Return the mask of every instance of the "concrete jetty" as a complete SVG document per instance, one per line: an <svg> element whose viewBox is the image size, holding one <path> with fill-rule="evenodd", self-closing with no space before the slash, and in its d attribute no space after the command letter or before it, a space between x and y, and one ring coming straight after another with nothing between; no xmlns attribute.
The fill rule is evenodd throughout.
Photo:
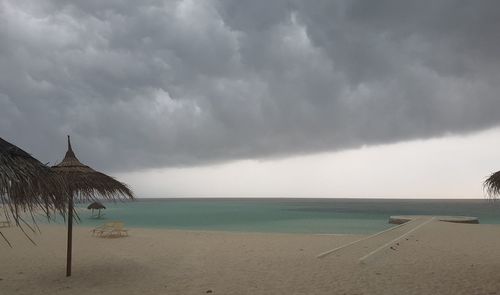
<svg viewBox="0 0 500 295"><path fill-rule="evenodd" d="M392 224L402 224L417 218L422 217L434 217L435 220L437 220L445 222L460 223L475 224L479 224L479 218L477 217L461 216L438 216L418 215L399 215L395 216L390 216L389 219L389 223Z"/></svg>

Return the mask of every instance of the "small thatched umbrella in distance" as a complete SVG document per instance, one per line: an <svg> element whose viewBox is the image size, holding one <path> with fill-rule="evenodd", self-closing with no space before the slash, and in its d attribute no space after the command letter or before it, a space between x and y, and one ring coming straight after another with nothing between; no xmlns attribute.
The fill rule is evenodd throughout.
<svg viewBox="0 0 500 295"><path fill-rule="evenodd" d="M0 204L4 204L4 213L8 219L11 214L17 225L20 225L20 220L23 220L20 214L27 212L31 214L36 210L40 210L48 216L54 211L64 212L65 203L65 199L59 197L62 190L64 190L63 180L47 166L42 163L20 148L0 138Z"/></svg>
<svg viewBox="0 0 500 295"><path fill-rule="evenodd" d="M87 209L92 210L92 217L94 214L94 210L98 210L98 214L97 218L100 218L101 212L102 209L106 209L106 207L101 203L96 201L96 202L91 203L87 208Z"/></svg>
<svg viewBox="0 0 500 295"><path fill-rule="evenodd" d="M68 198L68 229L67 252L67 264L66 275L71 276L72 240L73 203L75 198L79 201L83 201L94 200L100 197L112 200L129 198L133 199L133 193L127 186L111 177L96 171L80 162L75 155L72 149L69 135L68 138L68 149L62 162L52 167L57 172L61 175L67 184Z"/></svg>
<svg viewBox="0 0 500 295"><path fill-rule="evenodd" d="M485 180L483 184L486 191L489 197L492 198L500 197L500 171L498 171L489 176L489 178Z"/></svg>

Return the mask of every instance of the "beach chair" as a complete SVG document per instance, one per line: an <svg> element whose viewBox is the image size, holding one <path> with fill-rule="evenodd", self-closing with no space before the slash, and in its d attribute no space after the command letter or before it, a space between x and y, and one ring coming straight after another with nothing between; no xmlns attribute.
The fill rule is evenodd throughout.
<svg viewBox="0 0 500 295"><path fill-rule="evenodd" d="M114 222L110 222L103 224L95 227L95 228L91 230L92 234L93 235L97 236L101 236L104 233L109 231L113 228L114 224Z"/></svg>
<svg viewBox="0 0 500 295"><path fill-rule="evenodd" d="M98 226L92 230L93 235L101 237L115 237L128 236L128 229L124 229L124 223L119 221L115 221L117 222L111 222Z"/></svg>
<svg viewBox="0 0 500 295"><path fill-rule="evenodd" d="M0 228L4 228L9 227L11 226L10 222L7 220L3 220L5 221L0 221Z"/></svg>
<svg viewBox="0 0 500 295"><path fill-rule="evenodd" d="M128 229L125 229L124 227L124 223L122 222L115 222L113 227L109 233L112 236L128 236Z"/></svg>

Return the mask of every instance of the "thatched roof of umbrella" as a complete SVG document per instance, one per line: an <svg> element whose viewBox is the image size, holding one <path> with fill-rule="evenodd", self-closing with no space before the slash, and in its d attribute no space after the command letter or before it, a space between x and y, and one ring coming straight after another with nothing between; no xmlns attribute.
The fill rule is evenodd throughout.
<svg viewBox="0 0 500 295"><path fill-rule="evenodd" d="M107 175L96 171L88 166L81 163L73 152L69 136L68 137L68 149L62 162L52 167L52 169L61 175L64 179L68 186L69 191L72 192L73 197L78 199L80 201L94 200L101 197L109 200L126 199L128 198L133 199L133 194L126 184L122 183Z"/></svg>
<svg viewBox="0 0 500 295"><path fill-rule="evenodd" d="M96 171L80 162L73 151L71 145L70 138L68 135L68 149L62 162L52 167L52 169L61 175L64 179L69 193L68 198L68 231L67 276L71 275L72 236L73 206L73 199L75 198L80 201L89 200L94 200L100 197L112 200L129 198L130 200L134 198L132 191L124 184L105 174Z"/></svg>
<svg viewBox="0 0 500 295"><path fill-rule="evenodd" d="M1 138L0 139L0 204L3 205L4 213L8 219L12 216L16 224L20 225L20 221L23 221L21 214L28 213L32 214L35 211L43 212L48 216L54 211L58 211L63 214L66 202L61 196L60 192L64 190L63 180L47 166L42 163L23 150Z"/></svg>
<svg viewBox="0 0 500 295"><path fill-rule="evenodd" d="M491 175L485 180L483 184L486 191L489 197L492 198L500 197L500 171L497 171Z"/></svg>
<svg viewBox="0 0 500 295"><path fill-rule="evenodd" d="M106 209L106 208L102 203L98 202L94 202L90 204L87 208L88 209L92 209L96 210L101 209Z"/></svg>

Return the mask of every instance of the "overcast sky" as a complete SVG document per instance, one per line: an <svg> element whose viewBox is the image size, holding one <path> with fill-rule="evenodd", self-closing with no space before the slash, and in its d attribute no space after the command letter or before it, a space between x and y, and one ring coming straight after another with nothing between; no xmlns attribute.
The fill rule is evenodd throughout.
<svg viewBox="0 0 500 295"><path fill-rule="evenodd" d="M65 134L71 134L76 152L82 162L123 178L141 195L156 196L334 196L482 197L481 182L486 175L500 168L499 148L500 102L500 1L427 1L356 1L240 0L126 1L0 0L0 137L17 144L44 162L57 163L65 153ZM227 183L230 175L241 175L240 182ZM360 187L360 183L379 183L375 186ZM330 175L343 176L332 182Z"/></svg>

